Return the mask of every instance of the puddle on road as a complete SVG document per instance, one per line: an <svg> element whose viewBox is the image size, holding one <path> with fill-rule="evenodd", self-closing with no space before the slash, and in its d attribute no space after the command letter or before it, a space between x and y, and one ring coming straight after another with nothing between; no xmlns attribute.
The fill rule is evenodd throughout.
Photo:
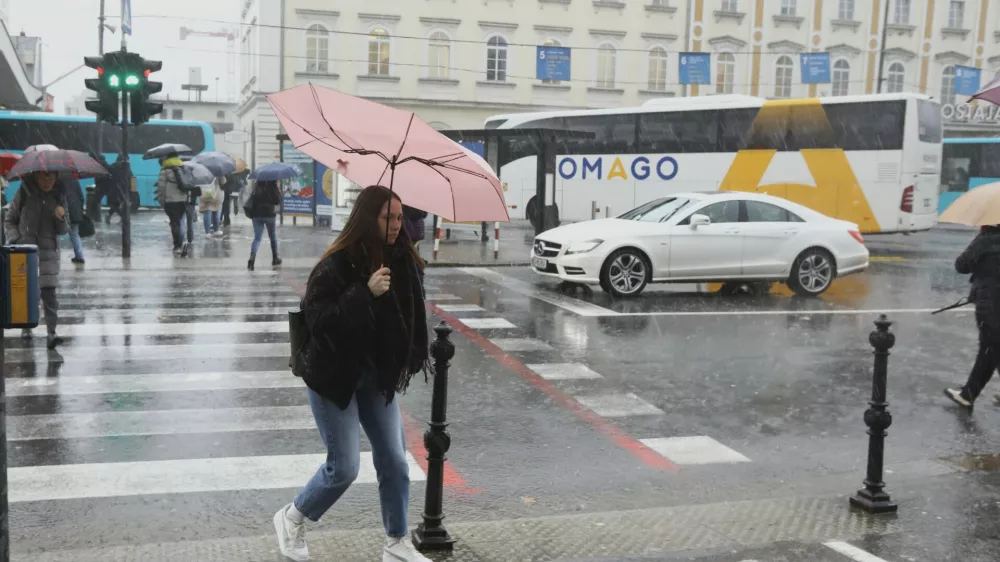
<svg viewBox="0 0 1000 562"><path fill-rule="evenodd" d="M980 454L962 455L950 457L945 457L940 460L971 471L1000 471L1000 453L990 453L988 454Z"/></svg>

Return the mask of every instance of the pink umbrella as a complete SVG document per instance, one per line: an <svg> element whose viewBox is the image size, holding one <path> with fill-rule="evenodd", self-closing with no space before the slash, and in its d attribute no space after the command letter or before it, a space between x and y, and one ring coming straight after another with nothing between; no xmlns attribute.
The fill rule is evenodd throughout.
<svg viewBox="0 0 1000 562"><path fill-rule="evenodd" d="M397 192L406 205L455 221L509 221L502 185L484 160L438 132L414 114L336 91L308 84L266 96L294 147L361 186L377 184L384 185Z"/></svg>
<svg viewBox="0 0 1000 562"><path fill-rule="evenodd" d="M973 95L971 99L980 99L988 101L995 104L1000 105L1000 75L999 75Z"/></svg>

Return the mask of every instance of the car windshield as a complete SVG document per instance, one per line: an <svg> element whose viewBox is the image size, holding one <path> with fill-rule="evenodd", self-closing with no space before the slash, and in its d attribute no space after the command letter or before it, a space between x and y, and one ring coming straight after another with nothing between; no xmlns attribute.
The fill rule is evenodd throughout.
<svg viewBox="0 0 1000 562"><path fill-rule="evenodd" d="M649 202L623 214L618 217L620 219L647 222L663 222L673 216L681 209L689 204L692 200L680 198L665 198Z"/></svg>

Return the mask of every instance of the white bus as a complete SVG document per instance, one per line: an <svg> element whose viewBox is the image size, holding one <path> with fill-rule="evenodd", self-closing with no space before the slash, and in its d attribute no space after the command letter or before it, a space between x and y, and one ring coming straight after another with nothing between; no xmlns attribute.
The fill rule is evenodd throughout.
<svg viewBox="0 0 1000 562"><path fill-rule="evenodd" d="M555 160L548 160L546 174L547 204L556 206L560 222L572 222L618 215L651 200L678 192L720 190L766 193L791 200L833 217L856 223L864 233L912 232L930 229L936 224L942 148L940 105L925 95L904 93L779 100L737 95L654 99L637 108L529 113L495 116L485 122L486 129L544 128L589 133L585 139L556 135ZM516 138L500 142L501 177L511 218L537 219L535 141Z"/></svg>

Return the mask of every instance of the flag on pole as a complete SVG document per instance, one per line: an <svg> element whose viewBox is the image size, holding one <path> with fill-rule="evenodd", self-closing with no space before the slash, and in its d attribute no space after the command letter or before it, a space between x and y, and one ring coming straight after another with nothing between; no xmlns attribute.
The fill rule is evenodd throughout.
<svg viewBox="0 0 1000 562"><path fill-rule="evenodd" d="M131 0L122 0L121 19L121 28L124 33L130 35L132 34Z"/></svg>

